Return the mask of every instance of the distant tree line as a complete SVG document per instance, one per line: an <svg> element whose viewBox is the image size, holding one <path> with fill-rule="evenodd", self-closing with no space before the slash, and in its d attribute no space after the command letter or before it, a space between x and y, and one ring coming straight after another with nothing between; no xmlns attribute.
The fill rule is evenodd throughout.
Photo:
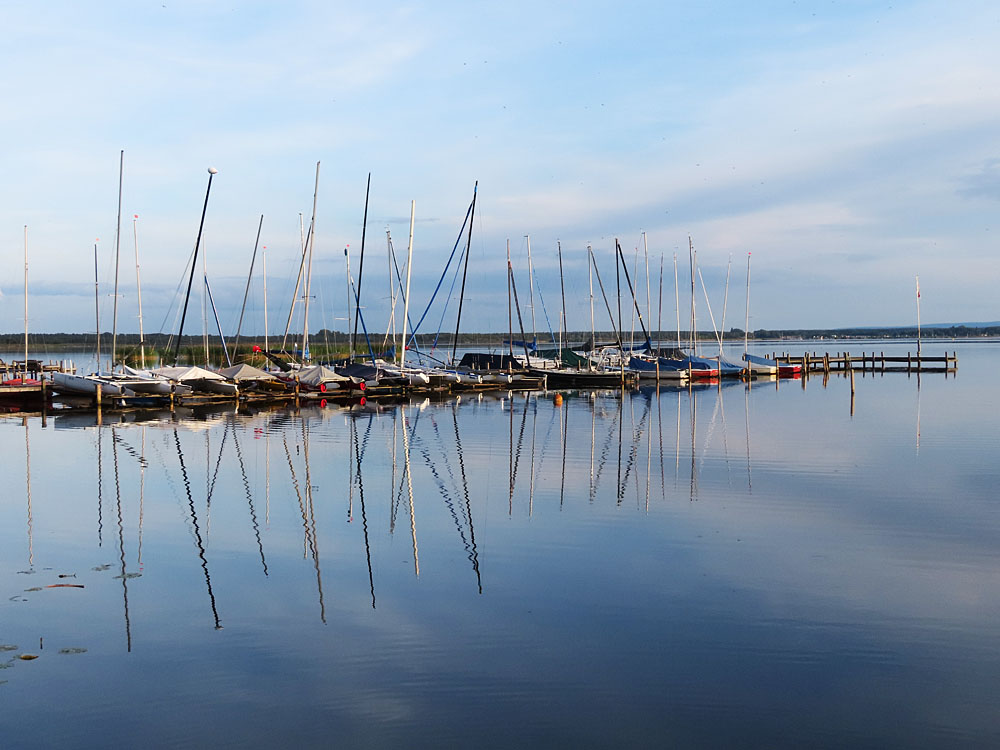
<svg viewBox="0 0 1000 750"><path fill-rule="evenodd" d="M806 340L830 339L839 340L862 339L906 339L918 336L916 327L814 329L756 329L748 337L755 340L799 339ZM86 351L97 348L97 336L93 333L30 333L29 348L51 351ZM1000 336L1000 326L974 326L956 325L948 327L930 327L921 329L921 338L928 339L974 338ZM605 330L592 335L590 331L574 331L563 334L563 345L575 348L615 344L617 338L615 331ZM508 333L471 332L458 334L457 343L459 347L508 347ZM310 348L322 347L329 352L348 350L350 337L348 333L323 329L310 335ZM416 336L417 346L424 351L433 348L445 350L456 344L454 333L421 333ZM354 344L355 353L367 354L369 345L377 355L399 341L399 335L386 343L384 335L372 335L368 340L359 332ZM176 339L166 334L157 333L145 335L146 351L167 351L176 345ZM11 352L23 351L23 333L0 334L0 351ZM124 352L139 348L139 335L134 333L119 333L116 347ZM677 342L678 332L671 330L650 332L651 342L667 345ZM203 335L184 335L179 343L182 350L194 349L203 346ZM239 344L241 350L264 345L264 336L258 335L241 336ZM548 332L538 332L537 339L539 348L551 348L557 343ZM726 341L737 341L745 338L743 329L732 328L722 335ZM103 331L99 342L103 353L110 353L112 333ZM626 343L642 344L642 333L628 331L621 336ZM300 346L301 336L289 335L285 348L290 351ZM711 341L717 338L713 331L697 331L696 338L700 341ZM281 337L272 336L267 343L272 351L280 351ZM208 337L210 347L222 347L218 335ZM692 339L689 331L680 331L682 345ZM515 348L520 346L521 334L514 333ZM234 340L229 338L226 342L232 350Z"/></svg>

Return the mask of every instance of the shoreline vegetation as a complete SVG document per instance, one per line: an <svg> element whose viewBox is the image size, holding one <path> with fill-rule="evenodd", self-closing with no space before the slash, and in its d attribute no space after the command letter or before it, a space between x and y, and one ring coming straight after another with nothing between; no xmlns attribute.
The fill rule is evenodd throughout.
<svg viewBox="0 0 1000 750"><path fill-rule="evenodd" d="M755 341L830 341L916 339L916 327L872 327L841 329L760 329L750 332L749 338ZM28 356L63 351L83 351L97 348L96 335L92 332L82 334L60 333L36 333L29 335L32 350ZM338 331L321 330L311 336L310 353L314 360L347 356L350 335ZM1000 326L974 327L958 325L947 327L924 327L920 334L923 340L941 340L1000 337ZM464 348L507 348L508 333L463 333L458 336L457 346ZM433 350L443 359L448 358L455 336L450 333L417 334L417 347L425 353ZM181 360L196 361L202 358L205 339L202 335L185 335L181 340ZM117 346L122 356L130 360L138 357L139 335L118 333ZM154 334L145 336L147 358L169 351L167 343L174 341L168 334ZM0 334L0 353L24 353L24 333ZM564 335L564 348L585 349L591 342L590 331L575 331ZM239 359L246 359L253 346L264 346L263 336L242 336L239 342ZM673 346L678 338L677 331L655 331L650 334L652 340L666 347ZM596 336L597 346L615 344L614 331L597 331ZM743 329L732 328L723 335L724 341L736 342L744 340ZM110 355L112 334L104 331L100 338L102 356ZM369 352L364 336L355 339L355 355L367 356ZM548 334L538 334L539 349L558 348ZM698 342L716 342L716 335L710 331L697 331ZM209 348L223 354L218 335L208 337ZM377 356L384 351L382 335L370 343ZM294 353L298 346L297 337L290 336L286 348L287 353ZM269 343L272 351L280 352L280 337L271 337ZM691 341L690 331L680 331L681 344ZM234 342L230 339L226 342L232 356ZM624 339L631 342L633 335L627 334ZM641 336L635 335L636 343L641 342Z"/></svg>

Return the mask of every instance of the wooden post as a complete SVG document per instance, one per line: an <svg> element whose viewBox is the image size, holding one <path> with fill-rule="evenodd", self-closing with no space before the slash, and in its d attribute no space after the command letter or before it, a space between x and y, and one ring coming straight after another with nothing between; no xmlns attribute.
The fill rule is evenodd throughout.
<svg viewBox="0 0 1000 750"><path fill-rule="evenodd" d="M912 367L911 355L912 356L910 352L908 352L907 355L907 371L908 375L911 371Z"/></svg>
<svg viewBox="0 0 1000 750"><path fill-rule="evenodd" d="M881 370L883 374L885 371L885 358L884 351L882 351L881 354Z"/></svg>
<svg viewBox="0 0 1000 750"><path fill-rule="evenodd" d="M824 374L828 376L830 368L829 353L824 353Z"/></svg>
<svg viewBox="0 0 1000 750"><path fill-rule="evenodd" d="M853 368L850 372L850 394L851 398L850 403L850 414L852 418L854 414L855 398L855 380Z"/></svg>

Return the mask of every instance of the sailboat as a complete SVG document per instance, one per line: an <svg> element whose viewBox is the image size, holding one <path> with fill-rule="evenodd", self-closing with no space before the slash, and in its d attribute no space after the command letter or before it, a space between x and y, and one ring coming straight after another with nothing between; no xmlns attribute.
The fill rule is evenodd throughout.
<svg viewBox="0 0 1000 750"><path fill-rule="evenodd" d="M748 252L747 265L747 280L745 338L743 359L753 375L776 375L780 377L795 377L801 374L801 365L789 363L779 363L777 360L749 354L748 349L749 305L749 289L751 253Z"/></svg>
<svg viewBox="0 0 1000 750"><path fill-rule="evenodd" d="M19 407L22 404L44 402L46 397L45 384L42 379L28 377L29 368L28 349L28 317L27 286L28 272L27 249L27 225L24 226L24 320L25 324L24 339L24 359L19 377L7 378L2 377L15 368L4 365L0 371L0 403L6 405L13 404Z"/></svg>

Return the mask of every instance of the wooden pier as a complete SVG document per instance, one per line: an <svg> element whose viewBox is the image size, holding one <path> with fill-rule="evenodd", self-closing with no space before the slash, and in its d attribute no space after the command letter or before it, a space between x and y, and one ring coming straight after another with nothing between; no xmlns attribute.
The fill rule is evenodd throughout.
<svg viewBox="0 0 1000 750"><path fill-rule="evenodd" d="M886 356L884 352L877 352L872 351L854 355L847 352L829 353L808 353L798 356L792 356L786 353L773 353L771 357L780 363L801 364L803 373L822 373L858 371L864 373L904 372L909 373L944 373L945 375L957 373L958 360L956 352L949 353L945 352L943 356L931 356L909 353L904 356Z"/></svg>

